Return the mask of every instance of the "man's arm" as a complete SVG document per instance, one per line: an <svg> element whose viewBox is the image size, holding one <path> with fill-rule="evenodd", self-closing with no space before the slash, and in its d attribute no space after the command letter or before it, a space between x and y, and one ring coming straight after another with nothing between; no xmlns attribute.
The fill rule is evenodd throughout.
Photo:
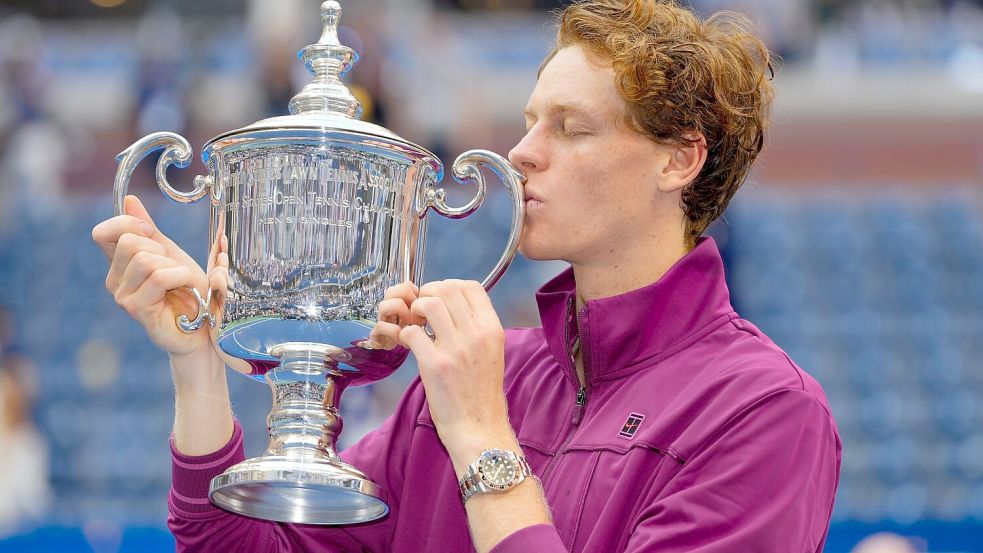
<svg viewBox="0 0 983 553"><path fill-rule="evenodd" d="M172 374L175 387L175 416L173 442L176 449L185 455L192 456L206 455L217 451L229 442L233 432L233 419L224 364L212 347L188 356L170 355Z"/></svg>
<svg viewBox="0 0 983 553"><path fill-rule="evenodd" d="M519 530L535 524L551 525L548 506L538 478L527 478L506 493L479 493L468 499L465 505L473 541L478 551L494 551L504 553L508 551L530 551L526 549L494 548L504 539ZM510 427L504 427L496 433L486 430L464 438L448 449L458 480L464 475L469 465L486 449L504 449L522 455L521 448Z"/></svg>
<svg viewBox="0 0 983 553"><path fill-rule="evenodd" d="M484 450L496 448L522 453L508 419L504 390L504 331L487 294L478 282L449 280L429 283L420 288L418 297L403 298L408 309L401 308L400 321L425 321L433 328L434 338L429 337L422 327L411 324L395 328L399 342L412 350L417 359L430 413L439 436L453 464L458 479ZM479 494L471 497L465 506L473 542L478 552L486 553L510 535L529 526L550 524L549 509L536 479L528 479L503 494Z"/></svg>

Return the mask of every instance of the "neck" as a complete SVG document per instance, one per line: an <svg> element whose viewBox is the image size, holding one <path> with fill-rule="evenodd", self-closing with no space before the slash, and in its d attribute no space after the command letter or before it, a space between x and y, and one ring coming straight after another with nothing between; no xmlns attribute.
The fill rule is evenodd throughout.
<svg viewBox="0 0 983 553"><path fill-rule="evenodd" d="M689 252L681 236L673 239L657 240L652 243L629 248L622 248L620 257L615 258L596 256L582 262L571 263L574 273L577 291L577 307L578 311L590 300L619 295L652 284L658 280L680 259ZM648 252L647 256L641 252Z"/></svg>

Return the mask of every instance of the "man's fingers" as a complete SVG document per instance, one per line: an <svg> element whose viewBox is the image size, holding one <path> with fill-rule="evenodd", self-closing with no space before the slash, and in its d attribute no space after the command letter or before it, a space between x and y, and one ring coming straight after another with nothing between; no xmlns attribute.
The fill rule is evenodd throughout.
<svg viewBox="0 0 983 553"><path fill-rule="evenodd" d="M413 325L402 328L399 334L399 342L405 347L409 348L418 359L434 358L439 353L436 345L432 339L428 336L422 327Z"/></svg>
<svg viewBox="0 0 983 553"><path fill-rule="evenodd" d="M228 287L228 268L220 266L212 269L207 276L208 280L208 287L212 292L211 301L217 310L216 313L220 311L224 311Z"/></svg>
<svg viewBox="0 0 983 553"><path fill-rule="evenodd" d="M157 269L146 278L141 286L132 294L122 299L121 306L133 315L137 316L141 312L163 300L167 292L193 286L195 277L192 271L186 267L180 266L174 266ZM195 316L194 312L184 313L191 318Z"/></svg>
<svg viewBox="0 0 983 553"><path fill-rule="evenodd" d="M474 312L461 290L464 281L454 280L446 280L425 284L420 291L421 298L430 297L440 298L456 327L461 330L466 332L473 328L474 322ZM438 336L441 332L432 324Z"/></svg>
<svg viewBox="0 0 983 553"><path fill-rule="evenodd" d="M391 350L400 343L399 338L400 330L407 325L424 324L425 320L420 315L416 315L411 312L410 306L417 298L418 287L410 282L405 282L388 288L378 308L378 321L370 333L368 340L362 342L363 348Z"/></svg>
<svg viewBox="0 0 983 553"><path fill-rule="evenodd" d="M424 325L425 320L412 314L409 307L418 298L419 288L411 282L405 282L388 288L385 293L384 299L379 306L379 320L398 324L402 326L409 325Z"/></svg>
<svg viewBox="0 0 983 553"><path fill-rule="evenodd" d="M207 271L210 271L213 267L217 266L219 261L218 258L221 252L222 236L217 236L215 240L211 243L206 264Z"/></svg>
<svg viewBox="0 0 983 553"><path fill-rule="evenodd" d="M481 323L492 323L498 326L502 326L490 297L481 284L476 281L465 281L462 286L461 291L476 315L476 319Z"/></svg>
<svg viewBox="0 0 983 553"><path fill-rule="evenodd" d="M379 321L397 324L395 325L403 326L410 323L411 315L409 306L405 301L399 298L388 298L379 303Z"/></svg>
<svg viewBox="0 0 983 553"><path fill-rule="evenodd" d="M384 297L386 299L398 297L403 299L410 303L418 296L419 288L413 283L408 281L389 287L386 291Z"/></svg>
<svg viewBox="0 0 983 553"><path fill-rule="evenodd" d="M174 261L162 255L142 251L136 253L121 276L113 292L116 298L128 296L140 288L150 275L156 270L178 266Z"/></svg>
<svg viewBox="0 0 983 553"><path fill-rule="evenodd" d="M119 237L115 248L106 282L109 289L114 290L119 287L125 273L133 262L135 256L139 254L147 254L162 257L166 255L166 248L157 242L145 236L130 233L126 233Z"/></svg>
<svg viewBox="0 0 983 553"><path fill-rule="evenodd" d="M127 195L124 199L124 213L139 219L156 228L153 220L149 213L138 197L133 195Z"/></svg>
<svg viewBox="0 0 983 553"><path fill-rule="evenodd" d="M392 323L382 322L378 322L369 335L369 338L374 344L377 349L381 349L390 350L399 344L399 337L402 327Z"/></svg>
<svg viewBox="0 0 983 553"><path fill-rule="evenodd" d="M92 231L92 238L107 258L112 262L119 239L126 234L131 234L146 237L151 236L154 232L153 226L138 218L128 215L121 215L104 221L95 226Z"/></svg>
<svg viewBox="0 0 983 553"><path fill-rule="evenodd" d="M444 302L441 298L433 297L421 297L415 301L411 307L411 314L426 320L430 325L437 340L438 341L446 342L452 339L456 339L457 330L453 320ZM426 336L426 332L420 327L421 332ZM410 325L404 328L412 328Z"/></svg>
<svg viewBox="0 0 983 553"><path fill-rule="evenodd" d="M133 217L150 226L152 230L148 237L164 246L170 255L179 252L184 252L172 240L161 232L154 223L152 218L138 197L129 194L124 200L124 213Z"/></svg>
<svg viewBox="0 0 983 553"><path fill-rule="evenodd" d="M221 266L213 268L208 274L208 284L211 289L217 292L227 290L228 286L228 278L229 272L227 267Z"/></svg>
<svg viewBox="0 0 983 553"><path fill-rule="evenodd" d="M417 298L419 294L419 290L416 285L410 282L406 282L390 287L385 291L384 300L389 300L393 299L400 300L408 306L412 304Z"/></svg>

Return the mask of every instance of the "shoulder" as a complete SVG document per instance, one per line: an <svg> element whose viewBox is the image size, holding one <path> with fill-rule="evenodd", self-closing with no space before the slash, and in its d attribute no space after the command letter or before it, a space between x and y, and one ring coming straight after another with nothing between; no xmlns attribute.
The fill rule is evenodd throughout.
<svg viewBox="0 0 983 553"><path fill-rule="evenodd" d="M664 376L646 375L663 379L666 373L672 373L674 395L685 397L692 395L706 400L731 401L737 407L781 389L797 389L815 397L823 405L827 401L819 383L805 371L782 349L750 322L736 316L669 357L654 365Z"/></svg>
<svg viewBox="0 0 983 553"><path fill-rule="evenodd" d="M783 349L749 321L736 317L720 331L728 336L724 339L725 346L720 348L714 359L715 363L709 365L706 376L712 379L727 382L734 386L745 389L747 399L762 398L780 390L799 390L829 411L827 399L821 385L795 362Z"/></svg>
<svg viewBox="0 0 983 553"><path fill-rule="evenodd" d="M689 363L675 367L673 372L679 375L678 382L665 398L671 406L668 411L675 414L679 431L672 439L675 448L685 455L695 455L715 439L737 425L756 419L767 419L785 427L819 426L828 428L834 437L838 432L825 394L820 384L792 360L790 356L751 323L742 319L736 318L692 346L694 351Z"/></svg>

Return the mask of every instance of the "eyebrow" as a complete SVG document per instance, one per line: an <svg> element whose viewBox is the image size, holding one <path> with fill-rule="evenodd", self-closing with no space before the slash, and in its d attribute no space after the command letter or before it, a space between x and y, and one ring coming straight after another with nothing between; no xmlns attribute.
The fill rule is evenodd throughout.
<svg viewBox="0 0 983 553"><path fill-rule="evenodd" d="M547 105L546 113L558 115L565 115L569 114L590 117L592 112L583 104L576 102L569 102L565 103L551 103ZM533 111L527 108L522 112L526 115L531 117L535 115Z"/></svg>

